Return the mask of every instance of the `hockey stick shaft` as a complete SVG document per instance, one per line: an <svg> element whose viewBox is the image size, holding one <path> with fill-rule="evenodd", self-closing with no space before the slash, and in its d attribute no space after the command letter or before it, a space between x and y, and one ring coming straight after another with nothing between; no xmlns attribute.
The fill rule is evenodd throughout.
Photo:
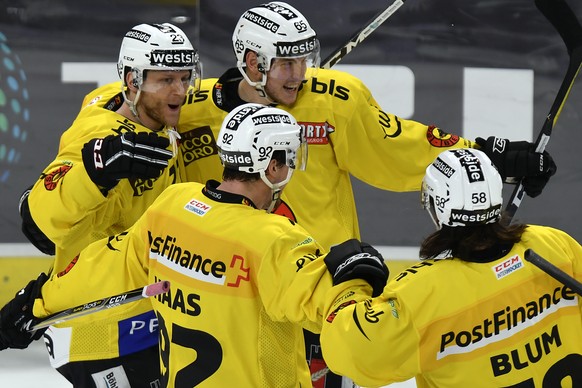
<svg viewBox="0 0 582 388"><path fill-rule="evenodd" d="M553 128L557 121L582 66L582 28L576 16L564 0L536 0L536 6L552 24L559 33L567 47L570 59L566 73L557 94L535 143L537 152L543 152L550 139ZM508 217L507 219L510 223L517 211L524 197L525 193L523 182L519 181L514 190L509 200L505 210Z"/></svg>
<svg viewBox="0 0 582 388"><path fill-rule="evenodd" d="M582 284L571 276L559 268L542 257L531 249L527 249L525 252L525 259L533 264L542 270L549 275L568 287L574 291L579 295L582 296Z"/></svg>
<svg viewBox="0 0 582 388"><path fill-rule="evenodd" d="M343 57L349 53L359 44L364 40L375 30L382 24L404 4L405 0L396 0L387 8L378 14L361 29L354 34L345 44L341 46L326 58L322 62L320 68L329 69L339 62Z"/></svg>
<svg viewBox="0 0 582 388"><path fill-rule="evenodd" d="M53 314L41 320L28 330L32 331L67 321L71 319L90 314L114 307L137 301L146 298L167 292L170 286L170 281L161 281L156 283L124 293L107 297L87 303Z"/></svg>

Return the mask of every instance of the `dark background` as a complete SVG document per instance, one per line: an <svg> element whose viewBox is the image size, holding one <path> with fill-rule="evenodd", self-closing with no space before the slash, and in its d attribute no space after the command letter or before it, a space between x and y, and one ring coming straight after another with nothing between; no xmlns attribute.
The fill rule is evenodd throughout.
<svg viewBox="0 0 582 388"><path fill-rule="evenodd" d="M97 85L88 83L62 83L60 65L64 62L116 62L121 38L134 25L145 22L175 22L175 17L186 16L187 21L179 25L199 48L204 68L204 77L218 76L227 68L235 65L230 36L241 13L259 2L231 0L174 1L0 0L0 177L0 243L26 242L19 229L18 200L22 191L36 180L43 168L55 156L60 135L70 124L78 112L83 96ZM464 67L532 69L534 73L534 134L538 132L553 101L567 67L568 55L559 35L535 7L533 0L407 0L405 5L340 63L349 64L403 65L413 70L415 78L414 119L462 135L463 109L462 76ZM558 172L540 197L525 199L515 218L521 221L555 226L582 240L581 209L578 202L582 188L580 143L582 139L580 112L582 97L579 86L575 86L554 130L554 134L548 147L558 165ZM433 230L432 223L420 207L418 193L390 193L369 187L354 179L363 240L376 244L387 245L417 246L422 238ZM391 2L377 0L301 0L289 2L305 15L319 35L323 59ZM582 16L582 2L568 1L576 14ZM507 198L514 187L506 186Z"/></svg>

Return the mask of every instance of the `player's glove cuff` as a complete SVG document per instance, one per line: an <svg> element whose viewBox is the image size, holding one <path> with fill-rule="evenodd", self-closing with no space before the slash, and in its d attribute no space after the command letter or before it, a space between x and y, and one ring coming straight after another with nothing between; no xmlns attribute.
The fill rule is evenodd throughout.
<svg viewBox="0 0 582 388"><path fill-rule="evenodd" d="M525 191L530 197L534 197L540 194L550 178L555 174L557 167L549 153L545 151L542 153L536 152L534 144L526 141L512 141L491 136L486 140L480 137L476 138L476 143L480 146L482 151L489 157L498 170L502 178L507 182L511 182L522 179Z"/></svg>
<svg viewBox="0 0 582 388"><path fill-rule="evenodd" d="M111 135L101 139L93 139L84 145L82 152L83 163L88 174L92 181L106 192L115 186L120 179L131 178L152 179L157 178L168 165L168 160L173 157L172 151L166 149L170 144L168 139L153 132L126 132L121 135Z"/></svg>
<svg viewBox="0 0 582 388"><path fill-rule="evenodd" d="M47 328L33 331L28 331L38 320L33 314L33 307L35 299L41 296L41 289L43 285L48 279L47 274L41 273L39 277L35 280L30 281L23 289L16 293L15 297L0 310L0 351L7 348L24 349L28 347L32 341L39 339L45 332Z"/></svg>
<svg viewBox="0 0 582 388"><path fill-rule="evenodd" d="M329 253L325 256L324 261L333 278L333 284L336 285L349 280L356 279L363 279L371 285L373 290L372 296L377 296L381 294L387 281L389 275L389 271L380 253L370 245L359 241L355 239L350 239L339 245L332 247Z"/></svg>

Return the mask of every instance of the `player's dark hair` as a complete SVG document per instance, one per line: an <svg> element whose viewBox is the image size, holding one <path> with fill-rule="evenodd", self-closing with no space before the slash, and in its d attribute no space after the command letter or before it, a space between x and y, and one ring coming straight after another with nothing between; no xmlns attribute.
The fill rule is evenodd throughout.
<svg viewBox="0 0 582 388"><path fill-rule="evenodd" d="M245 182L247 181L250 182L255 181L260 179L259 173L250 173L239 171L233 168L225 167L223 171L222 177L223 181L231 181L233 180ZM286 152L282 150L277 150L273 152L272 160L276 161L278 166L286 165Z"/></svg>
<svg viewBox="0 0 582 388"><path fill-rule="evenodd" d="M504 247L510 247L521 240L521 236L527 227L525 224L518 224L508 225L503 221L490 224L459 227L452 227L444 226L439 230L426 237L422 243L420 249L420 256L423 260L437 257L446 252L453 257L468 261L490 261L483 256L492 255L502 251Z"/></svg>

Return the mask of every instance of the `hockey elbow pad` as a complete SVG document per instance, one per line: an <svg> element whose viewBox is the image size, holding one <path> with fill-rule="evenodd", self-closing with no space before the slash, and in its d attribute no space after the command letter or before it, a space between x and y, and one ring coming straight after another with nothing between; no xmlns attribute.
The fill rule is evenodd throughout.
<svg viewBox="0 0 582 388"><path fill-rule="evenodd" d="M23 233L27 238L38 250L47 255L51 256L55 255L55 244L45 235L32 218L28 202L28 197L33 186L30 186L21 196L19 203L19 211L22 223L21 225L21 229Z"/></svg>

